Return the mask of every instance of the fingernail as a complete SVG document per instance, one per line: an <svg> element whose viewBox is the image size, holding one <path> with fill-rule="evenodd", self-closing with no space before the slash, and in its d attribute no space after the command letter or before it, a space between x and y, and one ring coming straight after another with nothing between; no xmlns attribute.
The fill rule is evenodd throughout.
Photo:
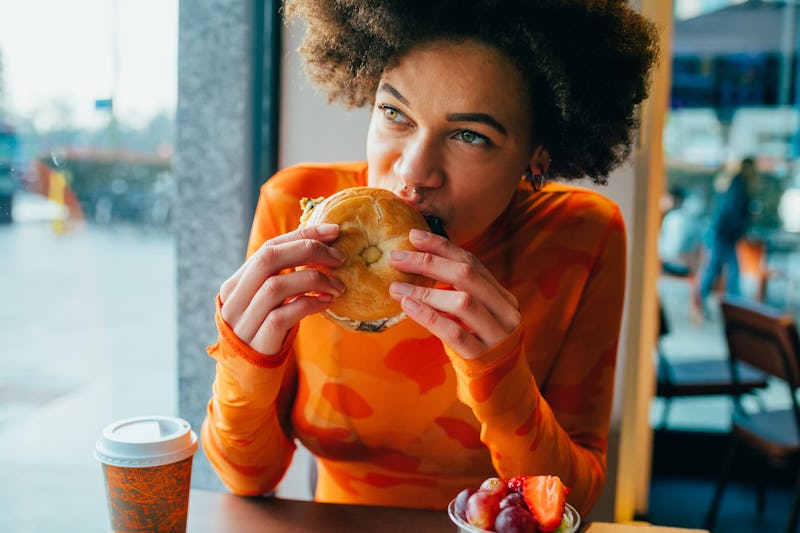
<svg viewBox="0 0 800 533"><path fill-rule="evenodd" d="M419 240L423 240L427 239L430 235L430 233L428 232L417 229L411 229L410 233L409 235L411 239Z"/></svg>
<svg viewBox="0 0 800 533"><path fill-rule="evenodd" d="M325 223L317 226L317 230L320 236L325 237L331 236L335 235L338 231L338 225L336 224Z"/></svg>
<svg viewBox="0 0 800 533"><path fill-rule="evenodd" d="M333 247L329 247L329 251L331 255L331 256L340 261L344 261L347 257L345 253L342 251L338 249Z"/></svg>
<svg viewBox="0 0 800 533"><path fill-rule="evenodd" d="M331 302L333 300L334 296L330 294L324 293L322 293L317 296L318 301L325 303Z"/></svg>
<svg viewBox="0 0 800 533"><path fill-rule="evenodd" d="M410 311L416 311L420 309L420 304L416 301L410 298L407 297L402 300L402 306L405 308Z"/></svg>
<svg viewBox="0 0 800 533"><path fill-rule="evenodd" d="M401 282L393 282L390 286L390 292L399 295L407 295L411 293L412 289L411 285Z"/></svg>
<svg viewBox="0 0 800 533"><path fill-rule="evenodd" d="M334 277L331 277L333 287L341 294L345 292L346 291L346 287L341 281Z"/></svg>
<svg viewBox="0 0 800 533"><path fill-rule="evenodd" d="M409 257L410 253L407 251L401 250L394 250L390 251L390 258L396 260L401 261L405 260Z"/></svg>

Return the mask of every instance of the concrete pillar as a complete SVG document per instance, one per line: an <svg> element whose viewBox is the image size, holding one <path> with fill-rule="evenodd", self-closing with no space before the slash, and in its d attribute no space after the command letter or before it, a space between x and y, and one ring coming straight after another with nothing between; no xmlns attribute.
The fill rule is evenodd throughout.
<svg viewBox="0 0 800 533"><path fill-rule="evenodd" d="M205 347L217 341L214 322L214 298L222 281L234 272L243 261L250 226L254 169L254 117L260 117L260 110L254 113L253 90L259 63L252 60L254 36L263 23L255 16L257 0L192 0L180 2L179 26L178 91L174 168L178 187L174 215L177 249L177 278L179 413L198 431L204 417L214 375L214 361L206 354ZM222 488L201 450L196 456L192 482L194 487L211 489Z"/></svg>

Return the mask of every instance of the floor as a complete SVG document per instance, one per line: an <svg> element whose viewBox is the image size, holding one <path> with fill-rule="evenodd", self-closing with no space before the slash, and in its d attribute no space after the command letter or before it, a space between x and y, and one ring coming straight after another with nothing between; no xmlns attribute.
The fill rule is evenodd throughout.
<svg viewBox="0 0 800 533"><path fill-rule="evenodd" d="M13 225L0 228L0 285L5 304L0 310L0 533L19 533L60 531L88 533L108 531L101 471L91 452L101 428L115 419L147 413L174 414L177 410L175 345L174 242L165 231L126 227L82 228L60 233L49 221L52 207L27 197L14 206L21 218ZM700 527L711 495L712 479L656 475L651 489L649 521L662 525ZM699 352L725 354L716 317L700 325L691 324L684 312L687 300L681 285L663 287L676 335L665 341L665 348L683 358ZM791 491L784 486L770 489L766 519L756 522L752 491L745 485L734 487L724 502L720 532L779 531ZM671 427L724 429L729 404L722 398L675 405L669 421ZM301 498L307 491L307 457L297 459L280 495ZM652 415L657 418L661 406L654 402Z"/></svg>
<svg viewBox="0 0 800 533"><path fill-rule="evenodd" d="M756 499L754 486L737 482L728 488L723 499L715 528L715 532L734 533L761 533L785 531L792 498L791 487L784 485L779 486L773 485L768 488L764 516L759 518L756 511ZM648 519L651 523L667 526L690 528L702 528L714 490L714 482L710 479L662 476L654 479L651 485L650 504Z"/></svg>

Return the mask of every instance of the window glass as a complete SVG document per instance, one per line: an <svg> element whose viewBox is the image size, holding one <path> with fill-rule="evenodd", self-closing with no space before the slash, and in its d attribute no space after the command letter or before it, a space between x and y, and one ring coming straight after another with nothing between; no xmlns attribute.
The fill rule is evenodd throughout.
<svg viewBox="0 0 800 533"><path fill-rule="evenodd" d="M721 295L732 294L796 313L800 304L800 89L796 57L800 40L797 2L746 2L731 0L676 0L673 34L671 99L664 132L667 184L663 199L659 252L662 268L658 291L670 330L659 339L663 353L676 360L721 359L727 355L718 303ZM670 426L728 431L730 403L725 397L696 399L679 399L671 401ZM747 196L747 211L737 218L747 221L739 231L736 218L730 216L735 181L748 184L738 190ZM756 177L736 180L746 158L753 158ZM655 422L662 424L660 407ZM717 263L713 257L728 257Z"/></svg>
<svg viewBox="0 0 800 533"><path fill-rule="evenodd" d="M94 442L105 424L128 416L177 414L175 247L170 223L175 190L172 169L173 126L177 91L177 0L27 0L23 2L0 2L0 284L3 301L0 323L0 531L108 531L101 467L93 457Z"/></svg>

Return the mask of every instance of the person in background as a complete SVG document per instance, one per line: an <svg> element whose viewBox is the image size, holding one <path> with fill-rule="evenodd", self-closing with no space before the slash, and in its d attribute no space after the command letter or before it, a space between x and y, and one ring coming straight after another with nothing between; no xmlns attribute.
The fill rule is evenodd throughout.
<svg viewBox="0 0 800 533"><path fill-rule="evenodd" d="M712 212L708 238L708 259L701 275L699 286L696 292L697 305L704 309L708 297L717 281L724 271L725 277L725 293L732 296L740 296L739 262L737 256L736 245L745 234L750 226L752 197L759 178L754 157L746 157L741 161L739 170L732 179L726 191L716 199Z"/></svg>
<svg viewBox="0 0 800 533"><path fill-rule="evenodd" d="M670 207L663 216L659 236L658 247L663 273L681 277L689 277L695 274L698 266L702 240L702 227L700 219L703 207L702 202L695 194L688 193L683 187L675 185L669 188Z"/></svg>
<svg viewBox="0 0 800 533"><path fill-rule="evenodd" d="M616 356L625 285L625 231L619 207L596 191L556 182L590 178L599 184L630 155L638 107L648 93L650 71L658 55L656 27L621 0L371 1L339 0L287 1L286 16L302 18L308 28L302 50L311 77L345 106L371 106L365 162L300 164L280 171L262 186L250 237L247 261L221 285L217 301L218 342L207 350L216 361L216 377L202 432L203 449L223 481L237 494L258 495L272 492L287 470L298 440L314 455L318 471L316 501L444 509L457 492L493 476L558 475L571 490L569 500L584 515L595 504L604 484ZM434 289L395 282L387 296L399 301L409 319L379 334L344 330L320 315L345 289L337 279L307 265L338 266L344 259L332 246L340 227L327 225L298 229L301 197L315 198L361 184L391 190L424 214L439 220L449 238L419 230L408 235L417 252L391 253L388 261L397 269L437 280Z"/></svg>

